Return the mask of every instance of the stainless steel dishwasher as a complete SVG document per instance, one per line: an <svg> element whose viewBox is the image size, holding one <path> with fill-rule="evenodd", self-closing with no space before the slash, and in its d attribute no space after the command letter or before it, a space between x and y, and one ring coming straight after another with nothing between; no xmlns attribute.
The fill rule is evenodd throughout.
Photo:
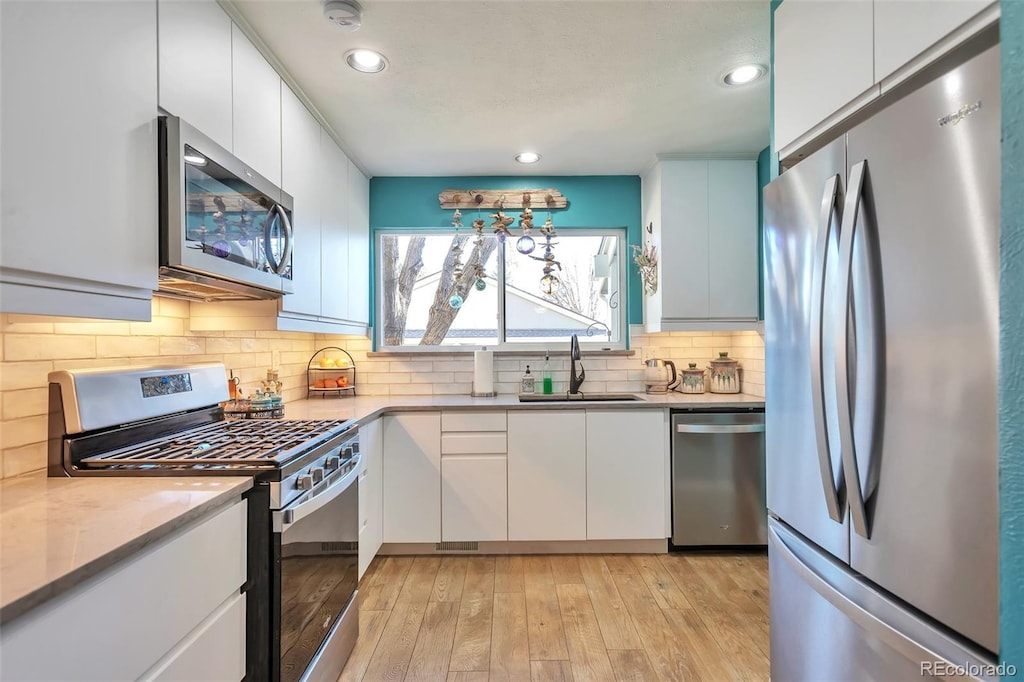
<svg viewBox="0 0 1024 682"><path fill-rule="evenodd" d="M729 545L767 545L767 519L765 489L765 423L763 410L723 412L673 412L671 420L672 438L672 545L683 547Z"/></svg>

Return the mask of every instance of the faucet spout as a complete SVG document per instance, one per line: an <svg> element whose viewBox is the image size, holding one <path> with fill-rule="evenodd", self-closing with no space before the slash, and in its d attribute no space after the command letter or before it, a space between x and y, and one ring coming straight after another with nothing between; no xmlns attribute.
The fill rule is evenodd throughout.
<svg viewBox="0 0 1024 682"><path fill-rule="evenodd" d="M570 355L571 365L570 369L569 390L569 394L578 394L580 387L585 380L585 371L581 363L579 374L577 375L576 367L581 358L579 343L577 335L573 334L571 338Z"/></svg>

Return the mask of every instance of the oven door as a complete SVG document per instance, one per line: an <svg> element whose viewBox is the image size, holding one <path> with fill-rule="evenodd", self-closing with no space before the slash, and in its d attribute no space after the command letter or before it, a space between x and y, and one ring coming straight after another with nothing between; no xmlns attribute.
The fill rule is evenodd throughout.
<svg viewBox="0 0 1024 682"><path fill-rule="evenodd" d="M278 643L280 679L284 682L303 680L337 680L358 636L358 606L356 592L358 577L358 491L359 456L356 456L292 505L274 514L274 528L280 539L279 583L280 587L279 625L274 641Z"/></svg>

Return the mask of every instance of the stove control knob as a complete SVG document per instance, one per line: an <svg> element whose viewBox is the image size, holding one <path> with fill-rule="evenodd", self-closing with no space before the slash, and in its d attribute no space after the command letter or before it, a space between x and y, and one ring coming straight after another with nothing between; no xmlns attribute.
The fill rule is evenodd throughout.
<svg viewBox="0 0 1024 682"><path fill-rule="evenodd" d="M302 475L297 478L296 485L297 489L302 490L309 490L313 488L314 482L312 475Z"/></svg>
<svg viewBox="0 0 1024 682"><path fill-rule="evenodd" d="M355 454L359 454L360 450L360 447L358 442L356 442L351 445L352 450Z"/></svg>
<svg viewBox="0 0 1024 682"><path fill-rule="evenodd" d="M342 455L346 460L351 459L354 455L355 452L352 446L347 446L342 450Z"/></svg>
<svg viewBox="0 0 1024 682"><path fill-rule="evenodd" d="M336 455L325 458L325 467L327 471L333 471L337 470L340 466L340 457Z"/></svg>
<svg viewBox="0 0 1024 682"><path fill-rule="evenodd" d="M324 479L325 472L323 467L316 467L311 469L311 475L314 483L321 483Z"/></svg>

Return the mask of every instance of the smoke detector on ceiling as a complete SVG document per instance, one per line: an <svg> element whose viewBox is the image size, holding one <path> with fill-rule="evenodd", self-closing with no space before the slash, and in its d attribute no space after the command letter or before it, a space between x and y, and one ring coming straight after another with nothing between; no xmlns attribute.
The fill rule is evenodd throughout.
<svg viewBox="0 0 1024 682"><path fill-rule="evenodd" d="M323 9L325 18L334 25L346 31L354 31L360 28L361 24L362 7L354 0L326 0L323 4Z"/></svg>

